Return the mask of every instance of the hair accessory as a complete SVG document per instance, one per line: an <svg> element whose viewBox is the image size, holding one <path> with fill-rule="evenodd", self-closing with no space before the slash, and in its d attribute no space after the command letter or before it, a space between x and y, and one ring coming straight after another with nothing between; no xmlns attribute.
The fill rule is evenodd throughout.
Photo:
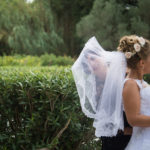
<svg viewBox="0 0 150 150"><path fill-rule="evenodd" d="M128 59L132 57L136 52L125 52L125 57Z"/></svg>
<svg viewBox="0 0 150 150"><path fill-rule="evenodd" d="M143 47L145 43L145 39L142 37L138 37L137 35L138 40L140 43L142 47Z"/></svg>
<svg viewBox="0 0 150 150"><path fill-rule="evenodd" d="M134 47L135 51L138 52L142 49L141 48L140 44L136 43L135 42Z"/></svg>
<svg viewBox="0 0 150 150"><path fill-rule="evenodd" d="M143 37L136 36L139 42L139 43L136 43L134 44L134 52L125 52L125 56L127 59L130 59L131 57L134 56L136 53L141 51L141 47L143 47L145 43L145 39ZM140 43L140 44L139 44Z"/></svg>

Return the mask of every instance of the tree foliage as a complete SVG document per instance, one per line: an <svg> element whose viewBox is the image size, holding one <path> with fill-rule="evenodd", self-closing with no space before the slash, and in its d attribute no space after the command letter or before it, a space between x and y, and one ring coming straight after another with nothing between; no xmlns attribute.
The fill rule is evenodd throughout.
<svg viewBox="0 0 150 150"><path fill-rule="evenodd" d="M36 0L32 3L28 3L24 0L6 0L0 2L0 55L17 53L23 54L40 55L44 53L53 53L57 55L64 55L77 56L80 52L82 48L84 43L92 36L96 36L100 43L103 47L109 50L115 50L118 44L120 37L124 35L135 34L150 38L150 17L149 13L150 5L150 0L123 0L78 0L42 0Z"/></svg>
<svg viewBox="0 0 150 150"><path fill-rule="evenodd" d="M0 42L1 54L8 51L8 53L13 52L17 53L34 54L41 54L45 52L52 52L56 54L59 54L60 47L62 47L63 43L63 39L57 34L55 30L56 30L53 22L53 18L52 13L50 7L47 6L47 4L41 2L28 5L24 0L13 0L11 1L6 1L8 2L0 1L0 21L1 19L0 26ZM44 8L46 7L50 8L48 9Z"/></svg>
<svg viewBox="0 0 150 150"><path fill-rule="evenodd" d="M78 45L80 44L78 37L76 35L76 25L84 15L87 15L91 9L94 1L92 0L55 0L45 0L47 1L51 1L52 10L54 13L55 17L55 23L58 29L64 40L66 46L66 50L67 54L74 55L79 47Z"/></svg>
<svg viewBox="0 0 150 150"><path fill-rule="evenodd" d="M84 39L84 42L92 36L96 36L99 41L100 39L100 44L105 48L109 50L116 50L120 37L124 35L135 34L143 36L147 38L149 38L150 36L149 32L150 32L149 24L150 20L149 18L148 9L150 9L150 2L147 0L142 1L130 0L131 1L110 0L104 1L106 0L96 0L90 13L90 14L82 18L80 22L77 25L77 33L80 38Z"/></svg>

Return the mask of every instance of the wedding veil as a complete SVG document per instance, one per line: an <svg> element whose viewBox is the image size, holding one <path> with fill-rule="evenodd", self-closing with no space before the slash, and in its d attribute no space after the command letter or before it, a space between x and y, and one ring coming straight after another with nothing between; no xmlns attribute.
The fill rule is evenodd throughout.
<svg viewBox="0 0 150 150"><path fill-rule="evenodd" d="M82 110L85 115L90 118L94 118L93 126L96 130L95 131L95 137L108 136L116 136L118 129L124 130L123 111L122 94L123 86L123 82L125 78L126 68L126 60L125 56L122 52L118 51L108 51L104 50L98 42L94 35L86 42L84 47L79 56L72 66L71 68L74 79L79 97Z"/></svg>

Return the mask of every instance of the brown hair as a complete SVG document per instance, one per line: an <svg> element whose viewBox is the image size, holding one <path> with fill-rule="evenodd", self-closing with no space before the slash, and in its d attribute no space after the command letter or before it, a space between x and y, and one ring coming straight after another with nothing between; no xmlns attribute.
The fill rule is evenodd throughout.
<svg viewBox="0 0 150 150"><path fill-rule="evenodd" d="M142 59L144 59L145 60L150 53L150 41L148 39L144 38L145 40L145 44L142 46L140 51L135 53L136 54L131 57L132 58L127 59L127 67L131 68L132 69L136 69L137 67L137 63ZM136 35L129 35L127 36L128 35L121 37L120 41L119 42L119 46L118 44L117 50L123 52L123 53L128 52L135 52L134 48L134 44L136 43L140 44L138 38L138 36Z"/></svg>

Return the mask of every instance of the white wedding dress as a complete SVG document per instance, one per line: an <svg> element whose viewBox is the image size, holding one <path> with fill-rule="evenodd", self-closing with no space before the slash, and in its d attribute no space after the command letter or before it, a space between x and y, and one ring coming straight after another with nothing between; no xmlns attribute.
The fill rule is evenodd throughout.
<svg viewBox="0 0 150 150"><path fill-rule="evenodd" d="M132 135L129 142L126 147L125 150L150 150L150 127L142 127L134 126L133 129ZM141 80L135 79L134 79L137 83L140 88L140 92L141 102L140 110L141 114L147 115L150 116L150 88L149 84L145 81L143 79L143 83L142 85ZM131 78L125 78L124 83L129 79Z"/></svg>

